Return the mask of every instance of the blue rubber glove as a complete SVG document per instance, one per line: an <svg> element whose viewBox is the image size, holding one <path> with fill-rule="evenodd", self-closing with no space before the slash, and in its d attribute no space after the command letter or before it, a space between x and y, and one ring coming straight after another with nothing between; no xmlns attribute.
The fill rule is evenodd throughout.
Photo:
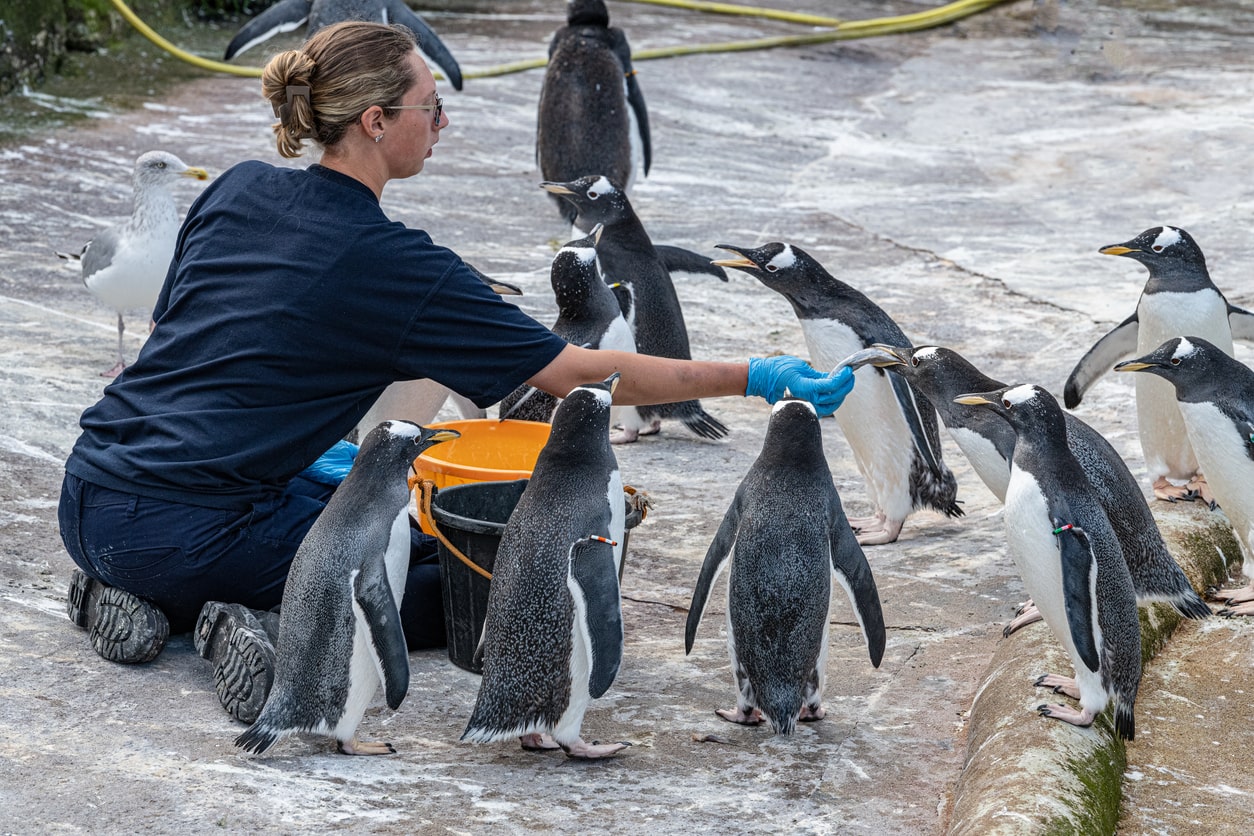
<svg viewBox="0 0 1254 836"><path fill-rule="evenodd" d="M750 358L746 396L759 396L774 404L787 393L811 403L821 417L832 414L841 404L853 387L854 381L852 369L843 368L834 375L826 375L812 367L801 358L786 355L767 358Z"/></svg>
<svg viewBox="0 0 1254 836"><path fill-rule="evenodd" d="M339 485L348 474L359 451L358 445L341 440L321 456L311 465L298 475L304 478L326 485Z"/></svg>

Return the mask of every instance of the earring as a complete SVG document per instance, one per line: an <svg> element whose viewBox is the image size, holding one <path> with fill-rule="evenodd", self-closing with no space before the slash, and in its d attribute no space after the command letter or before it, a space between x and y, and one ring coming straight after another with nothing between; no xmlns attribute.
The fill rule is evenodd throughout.
<svg viewBox="0 0 1254 836"><path fill-rule="evenodd" d="M374 143L379 143L383 138L383 133L379 133L381 134L375 136L374 139Z"/></svg>

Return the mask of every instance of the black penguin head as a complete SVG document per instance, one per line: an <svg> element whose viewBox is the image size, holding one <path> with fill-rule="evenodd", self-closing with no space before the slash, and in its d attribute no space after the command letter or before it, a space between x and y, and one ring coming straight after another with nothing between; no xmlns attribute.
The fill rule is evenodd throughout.
<svg viewBox="0 0 1254 836"><path fill-rule="evenodd" d="M872 348L881 350L896 361L873 362L878 367L886 368L906 378L933 401L950 400L962 393L991 391L1002 386L1000 382L988 377L956 351L945 347L933 346L904 347L875 344Z"/></svg>
<svg viewBox="0 0 1254 836"><path fill-rule="evenodd" d="M964 394L954 398L954 403L991 410L1006 419L1022 437L1026 429L1032 434L1060 433L1065 444L1065 420L1062 411L1054 397L1042 387L1030 384L1016 384L988 392Z"/></svg>
<svg viewBox="0 0 1254 836"><path fill-rule="evenodd" d="M767 428L762 455L780 461L794 461L798 467L807 467L811 464L821 463L827 466L822 451L821 429L815 408L807 401L786 397L775 404Z"/></svg>
<svg viewBox="0 0 1254 836"><path fill-rule="evenodd" d="M1204 256L1193 238L1183 229L1167 226L1161 226L1148 229L1133 239L1122 244L1106 246L1098 250L1102 254L1129 257L1146 266L1151 276L1159 278L1202 279L1210 283Z"/></svg>
<svg viewBox="0 0 1254 836"><path fill-rule="evenodd" d="M554 257L550 272L551 285L560 310L581 309L595 291L602 290L604 283L598 261L596 248L603 227L599 223L589 235L566 244ZM608 286L602 292L609 292Z"/></svg>
<svg viewBox="0 0 1254 836"><path fill-rule="evenodd" d="M609 15L604 0L568 0L567 7L567 22L569 26L584 26L588 25L605 27L609 25Z"/></svg>
<svg viewBox="0 0 1254 836"><path fill-rule="evenodd" d="M806 298L816 291L829 295L841 286L820 264L800 248L786 243L774 242L755 249L749 249L720 244L715 247L737 254L740 258L715 260L713 264L742 270L754 276L765 285L795 302Z"/></svg>
<svg viewBox="0 0 1254 836"><path fill-rule="evenodd" d="M578 213L576 223L582 229L591 229L594 224L610 224L635 216L623 188L604 175L589 175L567 182L544 181L540 187L553 194L558 195L574 206Z"/></svg>
<svg viewBox="0 0 1254 836"><path fill-rule="evenodd" d="M617 386L620 375L615 373L603 381L583 384L573 389L558 405L552 417L552 428L549 444L568 443L573 447L587 447L588 431L595 432L608 444L609 417L613 391Z"/></svg>
<svg viewBox="0 0 1254 836"><path fill-rule="evenodd" d="M408 421L392 419L381 423L369 432L362 442L356 461L364 464L395 459L411 464L416 457L431 446L460 437L460 433L454 430L439 428L428 428Z"/></svg>
<svg viewBox="0 0 1254 836"><path fill-rule="evenodd" d="M1163 378L1175 386L1178 396L1183 397L1188 393L1212 390L1226 383L1233 384L1232 376L1236 365L1243 365L1229 357L1225 352L1202 338L1190 336L1169 339L1149 354L1139 358L1119 363L1114 367L1116 371L1129 372L1147 372Z"/></svg>

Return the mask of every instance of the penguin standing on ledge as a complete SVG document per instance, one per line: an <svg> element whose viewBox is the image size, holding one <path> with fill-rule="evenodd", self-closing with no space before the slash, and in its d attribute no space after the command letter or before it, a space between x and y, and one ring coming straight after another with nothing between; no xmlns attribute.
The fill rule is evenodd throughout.
<svg viewBox="0 0 1254 836"><path fill-rule="evenodd" d="M897 540L906 518L917 508L928 507L953 518L961 515L955 477L942 460L935 408L903 378L872 367L857 370L857 385L835 415L866 483L874 511L872 517L849 519L863 545L891 543ZM811 365L819 369L833 369L846 358L877 343L910 344L900 327L879 307L859 291L830 275L819 263L799 248L783 243L773 243L754 249L717 245L739 257L714 262L721 266L744 270L788 300L798 318L810 353Z"/></svg>
<svg viewBox="0 0 1254 836"><path fill-rule="evenodd" d="M1160 377L1173 385L1191 442L1217 501L1231 523L1244 556L1243 573L1252 581L1240 590L1216 590L1213 594L1227 603L1220 616L1254 615L1254 371L1215 346L1197 336L1172 338L1146 356L1116 365L1116 371L1145 372Z"/></svg>
<svg viewBox="0 0 1254 836"><path fill-rule="evenodd" d="M637 175L647 175L651 164L651 147L647 109L631 60L631 50L623 30L609 26L609 15L603 0L568 0L567 25L558 29L551 40L546 74L540 96L537 123L536 156L544 181L564 182L595 173L603 174L629 191ZM555 194L551 196L567 223L574 223L577 210Z"/></svg>
<svg viewBox="0 0 1254 836"><path fill-rule="evenodd" d="M1095 344L1076 365L1065 384L1064 403L1073 410L1093 383L1122 359L1150 353L1165 340L1189 333L1210 341L1231 357L1234 337L1254 340L1254 313L1230 305L1210 278L1202 252L1192 237L1182 229L1164 226L1151 228L1125 243L1102 248L1099 253L1130 258L1148 268L1150 274L1134 313ZM1155 497L1165 500L1213 499L1197 461L1171 386L1149 374L1136 379L1136 401L1139 437Z"/></svg>
<svg viewBox="0 0 1254 836"><path fill-rule="evenodd" d="M359 21L400 24L411 30L417 41L419 50L441 70L456 90L462 90L463 80L459 65L433 30L401 0L281 0L243 26L227 46L224 57L227 61L279 33L292 31L307 23L306 38L323 28L344 21Z"/></svg>
<svg viewBox="0 0 1254 836"><path fill-rule="evenodd" d="M1005 504L1005 525L1009 550L1029 594L1074 665L1075 679L1053 675L1040 676L1034 683L1079 700L1080 709L1062 705L1039 705L1040 714L1087 728L1111 701L1114 705L1114 726L1120 738L1134 739L1134 706L1141 676L1141 648L1138 613L1132 583L1115 534L1087 477L1068 447L1062 409L1048 392L1038 386L1018 385L990 392L965 394L955 399L955 403L994 411L1008 421L1017 434Z"/></svg>

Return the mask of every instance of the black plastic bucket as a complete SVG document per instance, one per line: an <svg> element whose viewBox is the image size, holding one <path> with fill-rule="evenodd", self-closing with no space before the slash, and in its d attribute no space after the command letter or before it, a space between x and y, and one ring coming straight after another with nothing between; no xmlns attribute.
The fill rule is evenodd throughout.
<svg viewBox="0 0 1254 836"><path fill-rule="evenodd" d="M490 574L493 570L498 546L505 526L528 482L524 479L513 481L477 482L438 489L431 501L431 515L441 535L477 567ZM441 541L438 548L449 659L457 666L475 673L481 673L483 668L474 664L474 657L486 617L490 580L467 565ZM623 539L623 559L619 573L621 577L630 532L642 519L641 511L628 501Z"/></svg>

